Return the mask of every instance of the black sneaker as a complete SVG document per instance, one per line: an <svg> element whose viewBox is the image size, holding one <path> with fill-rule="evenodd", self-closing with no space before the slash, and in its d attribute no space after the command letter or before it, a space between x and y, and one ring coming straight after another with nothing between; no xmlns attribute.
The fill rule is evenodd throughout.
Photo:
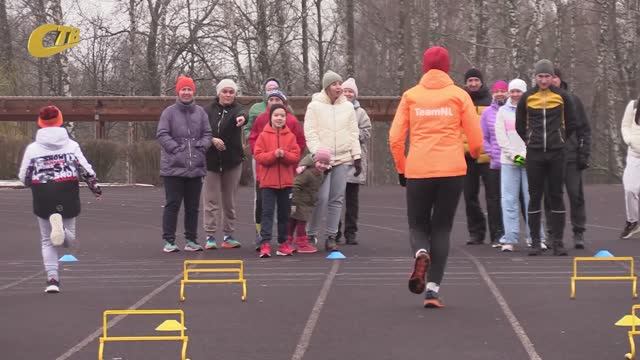
<svg viewBox="0 0 640 360"><path fill-rule="evenodd" d="M307 237L310 244L317 246L318 240L316 235L308 235Z"/></svg>
<svg viewBox="0 0 640 360"><path fill-rule="evenodd" d="M533 241L528 253L528 256L537 256L541 255L543 250L542 249L540 241Z"/></svg>
<svg viewBox="0 0 640 360"><path fill-rule="evenodd" d="M554 241L552 244L553 255L556 256L567 256L568 252L564 246L562 240L557 240L559 241Z"/></svg>
<svg viewBox="0 0 640 360"><path fill-rule="evenodd" d="M60 291L60 285L58 280L54 278L52 278L47 281L47 286L45 290L45 293L59 293Z"/></svg>
<svg viewBox="0 0 640 360"><path fill-rule="evenodd" d="M325 249L327 252L336 251L337 251L337 244L335 236L328 236L325 241Z"/></svg>
<svg viewBox="0 0 640 360"><path fill-rule="evenodd" d="M446 306L444 304L439 297L438 293L431 290L428 290L425 294L424 307L427 308L442 308Z"/></svg>
<svg viewBox="0 0 640 360"><path fill-rule="evenodd" d="M629 238L635 234L636 233L640 231L640 226L639 226L637 221L635 222L628 222L627 220L625 227L620 236L621 239L625 239Z"/></svg>
<svg viewBox="0 0 640 360"><path fill-rule="evenodd" d="M585 245L583 233L574 233L574 248L577 249L584 249L585 247Z"/></svg>
<svg viewBox="0 0 640 360"><path fill-rule="evenodd" d="M483 237L472 237L465 243L468 245L480 245L484 243Z"/></svg>

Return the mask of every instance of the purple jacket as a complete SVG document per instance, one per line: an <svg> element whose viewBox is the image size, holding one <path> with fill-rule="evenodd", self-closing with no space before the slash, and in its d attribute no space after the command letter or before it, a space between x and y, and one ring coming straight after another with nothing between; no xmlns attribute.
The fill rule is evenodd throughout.
<svg viewBox="0 0 640 360"><path fill-rule="evenodd" d="M483 134L483 144L485 152L490 156L490 169L501 169L501 149L497 141L495 133L495 123L498 111L500 107L494 100L491 105L484 110L481 116L481 126Z"/></svg>
<svg viewBox="0 0 640 360"><path fill-rule="evenodd" d="M206 166L205 155L207 150L212 144L212 133L207 114L203 108L193 103L187 105L178 101L173 105L168 107L162 112L157 129L157 138L161 147L160 176L167 176L186 177L191 178L206 176Z"/></svg>

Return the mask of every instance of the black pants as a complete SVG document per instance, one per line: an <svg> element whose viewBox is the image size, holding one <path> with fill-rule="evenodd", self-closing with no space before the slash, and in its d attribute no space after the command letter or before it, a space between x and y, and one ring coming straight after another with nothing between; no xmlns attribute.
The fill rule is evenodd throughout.
<svg viewBox="0 0 640 360"><path fill-rule="evenodd" d="M489 164L478 164L475 159L467 158L467 173L464 179L464 195L468 229L471 239L475 240L484 241L487 227L484 213L480 205L479 196L481 178L485 186L489 181ZM485 191L486 202L489 203L488 195Z"/></svg>
<svg viewBox="0 0 640 360"><path fill-rule="evenodd" d="M574 234L579 233L583 233L586 229L586 213L583 187L582 170L579 170L575 161L570 161L565 164L565 173L564 184L566 188L569 199L570 209L570 217L572 225L572 230ZM548 189L545 189L544 206L548 224L550 220L551 207L548 194Z"/></svg>
<svg viewBox="0 0 640 360"><path fill-rule="evenodd" d="M427 276L427 281L440 284L442 281L450 247L450 236L455 214L464 182L464 177L454 177L435 178L425 179L408 179L406 192L407 200L407 207L411 246L414 254L421 249L425 249L430 253L431 261Z"/></svg>
<svg viewBox="0 0 640 360"><path fill-rule="evenodd" d="M255 191L256 195L255 196L255 211L254 216L255 224L261 224L262 214L262 197L261 192L260 185L259 181L256 180L255 185Z"/></svg>
<svg viewBox="0 0 640 360"><path fill-rule="evenodd" d="M342 233L342 220L339 224L338 229L337 240L344 234L345 239L355 239L358 229L357 222L358 224L359 204L359 190L360 184L356 183L347 183L345 194L345 214L344 221L345 225L344 229L344 233Z"/></svg>
<svg viewBox="0 0 640 360"><path fill-rule="evenodd" d="M201 177L192 178L180 177L163 177L164 183L166 202L163 212L163 239L168 242L174 243L179 211L183 200L185 205L184 220L185 238L190 241L197 242L197 230L200 202L200 198L203 181Z"/></svg>
<svg viewBox="0 0 640 360"><path fill-rule="evenodd" d="M545 152L538 150L527 150L527 157L526 166L529 185L530 201L528 210L529 214L529 226L533 244L537 243L541 240L540 233L542 210L542 200L546 186L550 212L547 225L550 230L551 242L561 242L563 235L565 223L565 210L563 198L564 168L564 150L549 151Z"/></svg>
<svg viewBox="0 0 640 360"><path fill-rule="evenodd" d="M499 169L488 169L488 180L485 184L485 188L487 201L487 207L490 237L491 243L498 242L504 235L504 229L502 217L501 200L501 177Z"/></svg>
<svg viewBox="0 0 640 360"><path fill-rule="evenodd" d="M288 220L290 213L290 200L291 188L276 189L265 188L261 189L262 199L262 212L261 233L262 242L270 242L272 238L273 224L275 208L277 203L278 235L278 243L283 243L287 240L288 230Z"/></svg>

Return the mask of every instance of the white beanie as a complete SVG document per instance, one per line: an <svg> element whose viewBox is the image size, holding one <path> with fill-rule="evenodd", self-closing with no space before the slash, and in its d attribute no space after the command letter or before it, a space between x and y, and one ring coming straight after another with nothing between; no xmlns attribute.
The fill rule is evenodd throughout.
<svg viewBox="0 0 640 360"><path fill-rule="evenodd" d="M232 88L236 93L238 90L237 84L232 80L230 79L222 79L216 86L216 94L219 95L224 88Z"/></svg>
<svg viewBox="0 0 640 360"><path fill-rule="evenodd" d="M510 91L516 89L522 91L523 93L527 91L527 86L525 81L520 79L512 79L508 86L508 90Z"/></svg>
<svg viewBox="0 0 640 360"><path fill-rule="evenodd" d="M343 89L346 88L351 89L354 93L356 98L357 96L358 98L358 90L355 79L351 78L349 78L342 83L342 87Z"/></svg>

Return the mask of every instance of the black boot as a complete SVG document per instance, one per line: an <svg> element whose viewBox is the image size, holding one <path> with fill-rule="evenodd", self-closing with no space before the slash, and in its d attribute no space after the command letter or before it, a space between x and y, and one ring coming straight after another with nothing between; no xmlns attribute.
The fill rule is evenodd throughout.
<svg viewBox="0 0 640 360"><path fill-rule="evenodd" d="M335 235L328 235L325 241L325 249L327 252L336 251L337 251L337 244Z"/></svg>
<svg viewBox="0 0 640 360"><path fill-rule="evenodd" d="M574 248L577 249L583 249L585 248L585 244L584 240L583 233L577 232L575 233L574 234Z"/></svg>
<svg viewBox="0 0 640 360"><path fill-rule="evenodd" d="M532 242L530 250L529 248L528 256L538 256L542 254L541 242L540 239L532 239Z"/></svg>
<svg viewBox="0 0 640 360"><path fill-rule="evenodd" d="M551 229L551 243L554 256L567 256L568 254L566 249L563 243L563 237L565 222L565 212L552 212L551 217L551 224L549 224Z"/></svg>
<svg viewBox="0 0 640 360"><path fill-rule="evenodd" d="M555 256L566 256L569 254L568 253L561 239L554 239L552 244L553 254Z"/></svg>

